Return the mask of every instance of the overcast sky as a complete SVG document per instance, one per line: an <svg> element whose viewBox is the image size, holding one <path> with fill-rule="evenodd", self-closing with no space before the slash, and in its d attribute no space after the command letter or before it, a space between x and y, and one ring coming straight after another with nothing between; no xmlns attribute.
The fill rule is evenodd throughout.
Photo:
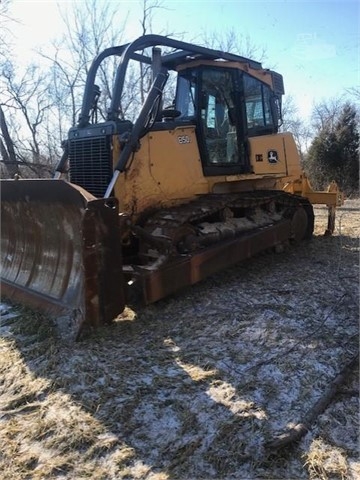
<svg viewBox="0 0 360 480"><path fill-rule="evenodd" d="M234 29L243 35L249 35L254 44L265 47L268 65L263 61L263 66L273 68L284 76L286 93L292 95L305 118L310 114L312 102L341 95L346 89L360 85L360 52L359 48L360 28L360 2L347 0L308 1L304 0L290 1L245 1L241 0L219 1L184 0L180 1L163 0L164 9L159 10L154 16L153 33L168 31L183 33L183 41L193 41L203 30L220 32ZM23 59L29 59L29 49L44 46L64 30L59 10L71 8L73 1L33 0L13 0L11 12L20 21L14 30L18 50ZM125 36L127 41L134 39L140 34L141 3L136 0L129 1L111 0L118 8L120 17L128 18Z"/></svg>

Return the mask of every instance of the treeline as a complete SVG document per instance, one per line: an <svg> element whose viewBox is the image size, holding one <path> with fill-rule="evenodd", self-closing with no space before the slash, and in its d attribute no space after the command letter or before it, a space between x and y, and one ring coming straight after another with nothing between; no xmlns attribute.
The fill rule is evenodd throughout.
<svg viewBox="0 0 360 480"><path fill-rule="evenodd" d="M77 123L87 73L92 60L104 49L110 46L123 44L131 40L124 37L126 16L119 20L117 6L110 2L99 2L92 0L79 4L75 2L71 14L63 17L66 32L62 38L55 39L49 47L38 52L38 62L26 66L20 65L13 52L11 42L11 24L14 20L9 17L10 0L3 0L0 4L0 138L1 172L2 176L12 177L17 174L24 176L50 176L62 153L61 144L69 128ZM360 88L355 87L347 92L339 92L339 98L315 104L310 125L299 118L296 107L291 98L285 100L283 129L292 132L297 142L305 170L315 188L324 188L333 178L347 195L357 195L359 191L359 109L357 103L360 96ZM205 33L201 39L197 38L193 43L201 43L209 47L233 52L266 63L266 49L255 45L249 37L244 37L232 30L222 35ZM120 117L133 120L150 87L151 76L148 68L136 64L132 67L132 72L121 99ZM107 61L96 80L102 93L98 105L98 115L104 118L111 98L111 91L117 68L116 59ZM161 16L165 7L161 0L140 0L141 12L138 20L141 34L153 33L152 27L155 16ZM159 31L155 33L190 41L181 32ZM171 101L173 94L171 81L167 93L167 101Z"/></svg>
<svg viewBox="0 0 360 480"><path fill-rule="evenodd" d="M337 107L330 114L324 115L308 150L304 158L304 167L308 174L315 188L325 188L333 178L337 182L341 190L348 196L357 196L359 193L359 113L357 107L349 101L338 102Z"/></svg>

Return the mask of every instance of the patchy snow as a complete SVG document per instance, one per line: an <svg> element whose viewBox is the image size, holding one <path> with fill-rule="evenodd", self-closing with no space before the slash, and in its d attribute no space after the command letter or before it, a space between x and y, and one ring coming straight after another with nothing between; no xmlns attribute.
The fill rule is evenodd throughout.
<svg viewBox="0 0 360 480"><path fill-rule="evenodd" d="M4 447L0 466L6 479L35 478L58 478L69 480L87 478L110 480L127 479L168 480L173 479L235 479L360 478L359 433L358 372L352 374L340 393L317 419L305 437L290 450L268 452L264 446L275 436L296 425L321 396L329 384L358 350L359 311L358 238L360 232L359 207L344 212L334 238L321 237L320 229L312 242L295 247L280 255L267 254L245 262L158 303L136 311L127 310L119 321L74 345L59 342L48 324L48 333L40 338L39 318L35 318L33 329L23 327L32 318L5 305L0 307L3 321L0 326L1 371L4 381L0 396L0 441Z"/></svg>

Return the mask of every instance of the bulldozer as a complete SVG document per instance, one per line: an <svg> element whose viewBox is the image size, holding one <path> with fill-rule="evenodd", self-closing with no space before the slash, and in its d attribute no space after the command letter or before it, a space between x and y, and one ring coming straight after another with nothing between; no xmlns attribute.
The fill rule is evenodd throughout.
<svg viewBox="0 0 360 480"><path fill-rule="evenodd" d="M53 316L64 339L79 339L89 330L112 322L135 297L146 305L157 301L234 264L264 251L310 239L314 228L313 204L325 204L329 210L327 234L333 233L336 209L345 199L334 181L326 191L314 191L301 167L300 157L292 134L280 131L282 116L283 76L277 72L262 67L261 63L239 55L216 50L158 35L144 35L130 43L105 49L94 59L88 72L78 124L70 129L63 145L63 154L51 179L10 179L1 181L1 281L2 295L13 302L39 309ZM120 105L131 64L138 62L152 70L151 86L135 120L125 119ZM95 80L103 62L113 56L117 57L118 65L106 118L98 120L97 110L100 92ZM164 104L164 93L170 74L177 84L169 106Z"/></svg>

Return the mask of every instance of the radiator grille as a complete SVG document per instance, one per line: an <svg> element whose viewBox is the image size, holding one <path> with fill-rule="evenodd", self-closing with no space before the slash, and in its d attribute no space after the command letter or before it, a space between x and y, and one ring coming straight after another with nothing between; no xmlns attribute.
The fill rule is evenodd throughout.
<svg viewBox="0 0 360 480"><path fill-rule="evenodd" d="M110 137L106 136L103 137L96 137L73 140L70 142L69 153L70 175L70 181L84 188L93 195L98 198L102 198L112 177L112 161Z"/></svg>

